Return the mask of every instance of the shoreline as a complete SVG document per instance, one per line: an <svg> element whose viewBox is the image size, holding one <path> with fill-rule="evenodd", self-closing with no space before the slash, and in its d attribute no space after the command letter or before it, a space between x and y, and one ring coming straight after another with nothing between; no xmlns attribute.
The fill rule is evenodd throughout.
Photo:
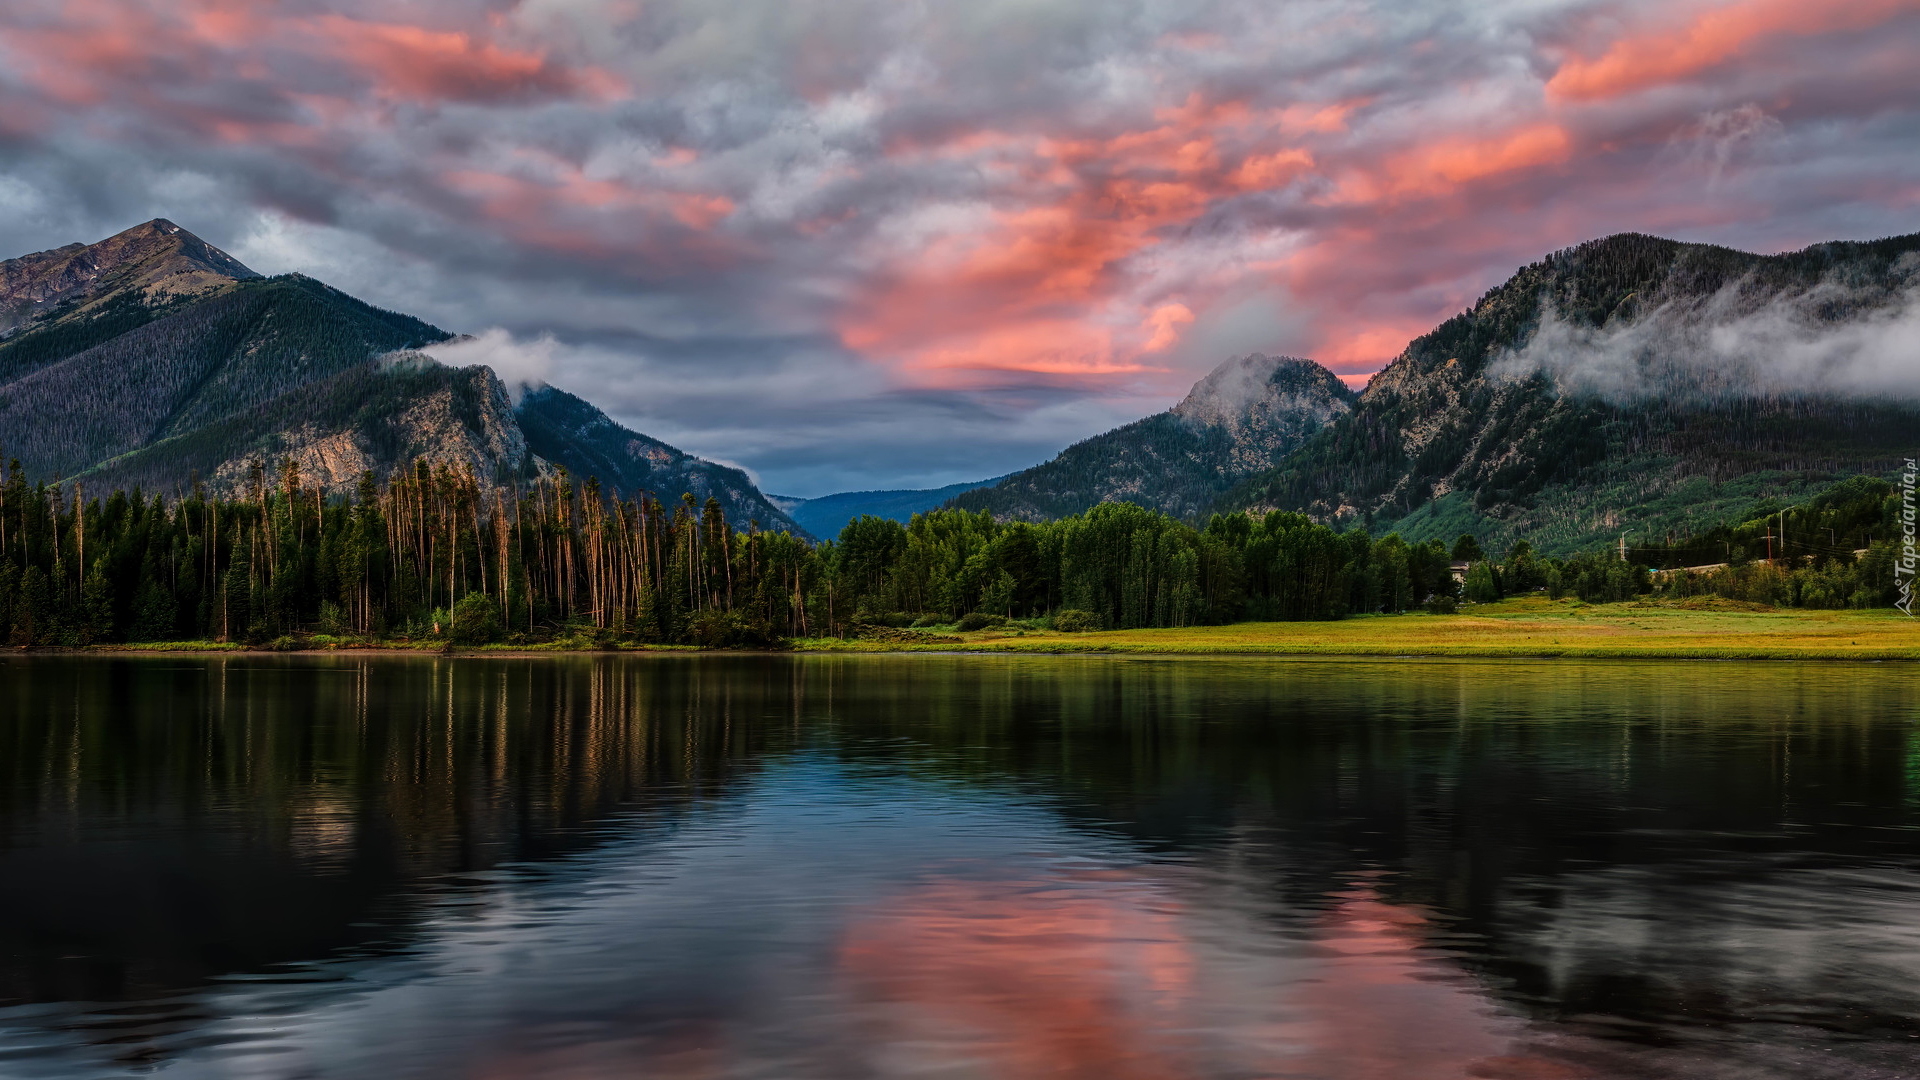
<svg viewBox="0 0 1920 1080"><path fill-rule="evenodd" d="M919 654L1060 656L1210 656L1281 659L1478 658L1512 660L1593 659L1767 661L1920 662L1920 622L1892 611L1773 609L1721 604L1689 605L1636 602L1596 605L1536 596L1474 606L1454 615L1367 615L1326 622L1251 622L1217 626L1068 633L1042 630L889 630L868 639L802 638L776 649L713 649L687 645L550 643L453 646L439 642L388 642L320 637L292 648L193 641L145 644L12 648L15 654L187 655L394 655L521 658L564 655L677 654Z"/></svg>
<svg viewBox="0 0 1920 1080"><path fill-rule="evenodd" d="M211 649L201 646L131 648L111 646L7 648L7 654L20 657L41 656L163 657L197 659L233 657L331 657L364 656L452 659L546 659L568 657L655 656L909 656L1185 659L1354 660L1511 660L1515 661L1600 660L1679 662L1920 663L1920 650L1839 651L1718 649L1629 651L1567 648L1559 651L1466 647L1450 650L1231 648L1177 650L1147 647L971 648L944 645L876 648L819 647L778 650L637 647L534 650L507 648L414 649L374 647L284 650L248 647Z"/></svg>

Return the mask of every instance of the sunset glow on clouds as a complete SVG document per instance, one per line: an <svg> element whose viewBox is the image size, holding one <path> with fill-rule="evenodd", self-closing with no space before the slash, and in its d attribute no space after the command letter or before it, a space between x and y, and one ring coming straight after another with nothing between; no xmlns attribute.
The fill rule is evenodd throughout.
<svg viewBox="0 0 1920 1080"><path fill-rule="evenodd" d="M0 254L96 239L151 216L169 216L267 272L300 270L463 332L499 326L526 340L556 337L552 379L654 435L758 469L774 490L930 483L987 476L1033 462L1080 436L1164 407L1227 355L1259 350L1319 358L1355 382L1525 262L1591 237L1632 229L1763 250L1920 230L1920 0L1522 3L1199 3L553 0L475 4L435 0L15 0L0 14Z"/></svg>

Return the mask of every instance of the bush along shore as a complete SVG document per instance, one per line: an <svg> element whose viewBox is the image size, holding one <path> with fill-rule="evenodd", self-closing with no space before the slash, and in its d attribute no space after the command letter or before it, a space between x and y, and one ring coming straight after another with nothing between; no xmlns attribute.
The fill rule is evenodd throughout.
<svg viewBox="0 0 1920 1080"><path fill-rule="evenodd" d="M484 485L470 472L419 462L384 482L366 474L354 499L325 499L292 465L254 466L232 495L215 497L197 485L181 498L26 482L16 463L0 489L0 627L17 647L484 648L514 649L927 647L1080 641L1121 632L1190 631L1228 650L1246 625L1410 617L1436 628L1470 612L1518 595L1544 601L1678 603L1724 598L1755 605L1826 610L1891 606L1895 498L1881 481L1853 481L1802 507L1756 506L1754 517L1665 545L1670 559L1719 548L1725 561L1697 571L1655 572L1649 549L1540 558L1524 543L1489 554L1471 536L1418 542L1327 528L1295 513L1214 516L1203 529L1127 503L1111 503L1051 523L997 522L988 514L946 509L915 516L908 525L868 516L849 523L836 539L818 543L729 521L717 502L621 495L559 473L513 489ZM1807 540L1802 551L1784 546L1768 520L1783 521Z"/></svg>

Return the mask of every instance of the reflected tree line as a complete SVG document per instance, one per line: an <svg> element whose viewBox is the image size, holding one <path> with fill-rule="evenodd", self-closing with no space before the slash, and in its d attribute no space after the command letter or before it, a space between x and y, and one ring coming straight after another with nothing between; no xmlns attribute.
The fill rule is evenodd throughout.
<svg viewBox="0 0 1920 1080"><path fill-rule="evenodd" d="M112 999L385 939L408 914L398 900L434 880L558 856L592 843L595 830L613 814L639 815L639 823L690 812L733 791L747 762L786 735L788 724L766 722L770 701L795 701L780 672L760 680L667 680L639 670L578 661L491 661L484 673L447 661L308 663L258 656L174 664L128 659L102 666L53 658L16 659L0 668L0 882L0 1000Z"/></svg>

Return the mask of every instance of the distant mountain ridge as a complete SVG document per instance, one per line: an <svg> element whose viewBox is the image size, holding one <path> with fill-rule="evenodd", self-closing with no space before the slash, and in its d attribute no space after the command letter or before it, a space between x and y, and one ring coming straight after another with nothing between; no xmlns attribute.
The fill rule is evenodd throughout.
<svg viewBox="0 0 1920 1080"><path fill-rule="evenodd" d="M830 538L838 535L848 522L865 514L907 523L914 514L938 508L960 494L998 483L1003 477L980 481L964 482L933 489L896 489L844 492L809 499L769 495L769 500L782 508L799 524L817 537Z"/></svg>
<svg viewBox="0 0 1920 1080"><path fill-rule="evenodd" d="M1523 538L1552 554L1628 539L1646 543L1743 510L1762 497L1796 501L1851 475L1886 475L1913 453L1920 414L1920 235L1824 244L1771 257L1632 233L1579 244L1523 268L1465 312L1416 339L1356 396L1311 362L1258 356L1227 362L1206 377L1174 408L1073 445L1049 462L953 499L950 505L1013 519L1055 519L1112 499L1131 501L1196 522L1213 512L1296 510L1328 523L1398 531L1415 540L1474 533L1497 547Z"/></svg>
<svg viewBox="0 0 1920 1080"><path fill-rule="evenodd" d="M1371 380L1353 408L1269 470L1244 481L1220 500L1220 509L1299 509L1330 523L1364 521L1423 539L1472 532L1498 543L1524 538L1550 553L1672 532L1743 509L1761 495L1794 501L1850 475L1885 475L1915 451L1920 425L1920 234L1866 242L1834 242L1773 256L1625 233L1569 248L1522 269L1468 310L1421 336Z"/></svg>
<svg viewBox="0 0 1920 1080"><path fill-rule="evenodd" d="M338 495L351 492L367 469L383 477L417 459L471 469L484 482L506 484L562 467L629 496L642 490L671 502L684 492L718 498L731 518L773 529L804 531L766 500L742 471L697 458L618 425L588 403L550 387L534 388L516 405L497 375L487 367L451 368L418 351L451 338L447 332L410 316L379 309L302 275L265 278L170 221L156 219L93 245L73 245L0 263L0 446L38 479L75 478L90 486L177 492L196 476L218 491L244 484L253 463L296 462L309 485Z"/></svg>
<svg viewBox="0 0 1920 1080"><path fill-rule="evenodd" d="M1356 395L1330 371L1308 359L1253 354L1225 361L1193 386L1186 398L1171 409L1077 443L1046 463L1012 474L993 486L959 494L949 505L968 510L986 510L1003 519L1045 520L1079 513L1106 501L1129 501L1190 520L1199 518L1234 484L1273 466L1288 452L1351 408Z"/></svg>

